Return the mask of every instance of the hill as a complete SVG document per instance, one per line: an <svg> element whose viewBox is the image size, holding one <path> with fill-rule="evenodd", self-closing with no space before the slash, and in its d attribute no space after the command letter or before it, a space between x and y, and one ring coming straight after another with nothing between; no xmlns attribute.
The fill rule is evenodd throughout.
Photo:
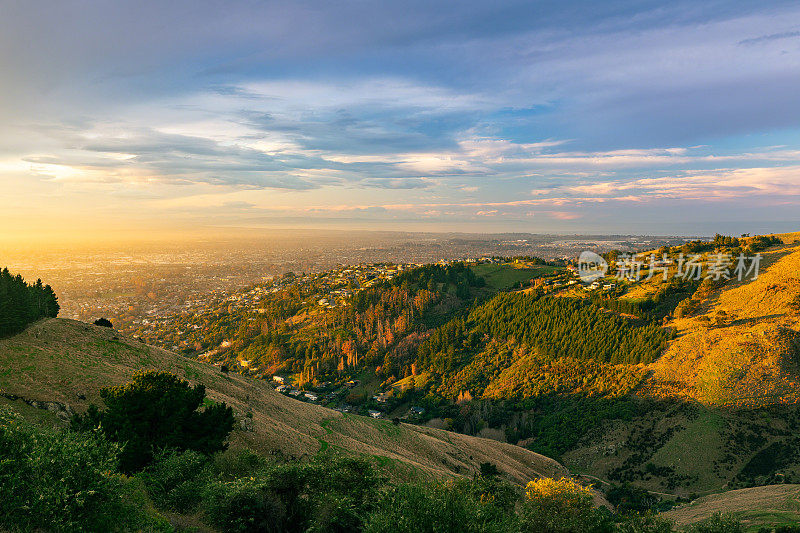
<svg viewBox="0 0 800 533"><path fill-rule="evenodd" d="M664 325L676 332L663 354L653 363L639 367L646 377L630 396L652 402L652 408L627 419L610 420L560 458L567 467L614 482L629 481L650 490L686 496L692 493L706 494L760 484L800 481L799 441L796 436L800 426L800 369L800 314L796 303L800 294L800 247L790 235L783 244L764 249L758 279L733 280L695 292L696 308L684 316L669 316ZM660 282L653 280L639 284L627 293L643 299L657 292Z"/></svg>
<svg viewBox="0 0 800 533"><path fill-rule="evenodd" d="M763 251L760 276L755 280L730 281L704 298L697 310L688 317L677 318L670 324L677 330L677 338L653 367L655 386L672 387L674 392L687 395L707 405L757 406L778 403L796 403L800 398L800 382L797 371L800 351L800 315L793 303L800 294L800 246L790 244Z"/></svg>
<svg viewBox="0 0 800 533"><path fill-rule="evenodd" d="M377 409L391 417L406 416L418 424L506 441L556 459L572 471L615 484L630 482L671 499L787 480L800 483L800 439L794 436L800 429L798 352L800 247L791 236L738 239L720 236L713 242L696 241L665 250L673 256L699 253L707 263L717 252L763 254L759 278L714 283L676 279L674 264L668 282L646 274L641 281L607 280L595 288L581 285L567 268L545 276L523 291L509 290L515 279L500 288L491 275L523 272L517 263L417 267L358 288L345 269L303 279L279 280L234 310L228 304L199 316L166 318L153 340L172 347L179 333L184 353L210 359L268 381L277 373L299 387L323 395L328 405L361 411ZM424 407L424 415L417 416L411 407Z"/></svg>
<svg viewBox="0 0 800 533"><path fill-rule="evenodd" d="M73 412L82 412L91 403L101 404L99 393L101 387L125 383L135 371L152 368L169 371L194 383L205 384L209 398L232 405L237 418L237 426L231 438L231 447L247 447L266 453L298 457L315 454L327 448L336 448L348 453L371 457L390 475L398 479L435 478L473 474L482 462L492 462L511 479L522 482L541 476L557 476L567 473L556 461L513 445L434 429L346 414L280 395L264 382L233 373L223 373L217 367L144 344L110 329L63 319L45 319L30 326L20 334L0 340L0 401L11 405L25 416L40 423L59 425Z"/></svg>
<svg viewBox="0 0 800 533"><path fill-rule="evenodd" d="M661 516L671 521L679 528L701 521L718 512L733 514L741 520L747 531L755 531L764 526L796 525L800 520L800 485L788 484L784 485L772 485L735 490L724 493L702 497L690 503L661 514Z"/></svg>

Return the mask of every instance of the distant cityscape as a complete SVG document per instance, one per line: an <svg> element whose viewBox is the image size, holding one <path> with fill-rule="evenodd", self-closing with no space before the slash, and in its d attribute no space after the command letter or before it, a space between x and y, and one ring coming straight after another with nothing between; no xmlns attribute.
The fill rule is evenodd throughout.
<svg viewBox="0 0 800 533"><path fill-rule="evenodd" d="M641 251L664 245L680 244L695 237L504 234L495 235L370 232L351 233L296 231L270 237L223 241L173 242L135 246L126 246L64 251L2 251L0 262L31 281L41 277L52 284L59 298L61 317L89 321L102 317L110 319L119 330L144 336L162 320L179 315L203 314L224 304L237 310L252 305L261 295L284 288L286 284L309 279L310 275L328 271L337 279L317 280L335 287L318 305L334 306L354 288L365 286L375 279L383 279L408 265L497 257L533 256L548 260L575 258L583 249L601 252L610 250Z"/></svg>

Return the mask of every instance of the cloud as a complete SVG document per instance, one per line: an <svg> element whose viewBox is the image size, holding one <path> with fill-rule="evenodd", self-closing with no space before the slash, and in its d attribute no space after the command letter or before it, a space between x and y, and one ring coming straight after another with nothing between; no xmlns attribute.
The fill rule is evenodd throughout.
<svg viewBox="0 0 800 533"><path fill-rule="evenodd" d="M368 178L359 182L361 186L388 189L423 189L432 187L435 183L431 180L424 178L392 178L386 179Z"/></svg>
<svg viewBox="0 0 800 533"><path fill-rule="evenodd" d="M764 35L759 37L746 39L742 40L737 43L740 45L751 45L766 42L797 37L800 37L800 31L785 31L787 32L776 33L768 35Z"/></svg>
<svg viewBox="0 0 800 533"><path fill-rule="evenodd" d="M231 210L309 214L353 212L365 217L419 216L463 219L527 216L532 212L567 222L577 212L585 219L611 205L672 205L676 202L759 202L785 205L797 201L796 172L800 162L800 101L795 97L800 70L797 23L800 9L791 3L703 5L681 0L667 5L587 3L462 2L457 10L446 4L415 1L332 5L312 0L288 3L142 2L126 5L88 0L79 13L57 2L12 4L0 19L0 71L8 73L0 87L0 100L15 104L0 108L0 181L24 204L26 188L76 196L101 213L106 195L128 199L132 209L198 209L230 202ZM38 204L29 201L32 218Z"/></svg>

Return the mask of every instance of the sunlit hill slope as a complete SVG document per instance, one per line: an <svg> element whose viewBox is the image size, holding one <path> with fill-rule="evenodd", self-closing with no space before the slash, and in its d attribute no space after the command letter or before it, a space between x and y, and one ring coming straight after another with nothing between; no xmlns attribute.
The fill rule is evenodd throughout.
<svg viewBox="0 0 800 533"><path fill-rule="evenodd" d="M32 325L18 335L0 340L0 401L11 405L28 418L47 424L63 424L70 413L83 411L92 403L102 404L98 393L102 387L126 382L137 370L156 369L169 371L194 383L204 384L210 397L233 406L238 425L231 436L232 447L247 447L267 453L298 457L315 454L328 448L375 458L377 464L397 479L436 478L458 475L472 476L481 462L493 462L511 479L521 482L540 476L557 476L567 471L557 462L518 446L439 430L346 414L282 396L265 383L232 373L223 373L216 367L149 346L121 335L114 330L63 319L46 319Z"/></svg>

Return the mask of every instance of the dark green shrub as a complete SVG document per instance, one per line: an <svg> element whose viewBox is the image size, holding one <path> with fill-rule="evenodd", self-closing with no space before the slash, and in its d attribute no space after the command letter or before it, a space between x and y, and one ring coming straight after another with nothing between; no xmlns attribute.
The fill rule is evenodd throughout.
<svg viewBox="0 0 800 533"><path fill-rule="evenodd" d="M256 475L266 469L268 465L268 460L262 455L256 453L248 449L242 450L227 450L221 453L215 454L212 465L213 473L225 480L231 481L243 477L248 477Z"/></svg>
<svg viewBox="0 0 800 533"><path fill-rule="evenodd" d="M191 387L189 383L168 372L146 371L135 374L132 381L125 385L101 389L101 396L108 408L104 411L90 408L86 415L73 419L73 427L87 428L99 422L101 429L110 440L123 444L120 460L120 471L127 473L139 471L151 462L155 453L166 449L193 450L209 455L226 448L225 440L235 424L232 409L223 403L212 403L198 411L205 397L205 388L202 384Z"/></svg>
<svg viewBox="0 0 800 533"><path fill-rule="evenodd" d="M687 531L691 533L744 533L744 528L740 521L730 514L725 514L717 513L709 518L689 527Z"/></svg>
<svg viewBox="0 0 800 533"><path fill-rule="evenodd" d="M652 509L658 502L658 498L650 494L647 490L625 483L621 485L614 485L607 491L606 496L609 502L614 506L617 513L623 515L633 512L641 513Z"/></svg>
<svg viewBox="0 0 800 533"><path fill-rule="evenodd" d="M499 475L500 473L496 465L490 462L482 462L480 465L480 475L486 477L490 477Z"/></svg>
<svg viewBox="0 0 800 533"><path fill-rule="evenodd" d="M81 531L94 531L159 530L167 527L164 521L156 518L141 484L115 473L118 447L96 434L44 430L27 425L7 408L0 408L0 512L0 527L12 530Z"/></svg>
<svg viewBox="0 0 800 533"><path fill-rule="evenodd" d="M657 516L651 515L638 516L633 517L617 525L616 532L619 533L671 533L673 530L670 522Z"/></svg>
<svg viewBox="0 0 800 533"><path fill-rule="evenodd" d="M279 498L269 491L268 486L261 480L242 479L230 482L215 482L208 485L204 491L203 508L207 522L226 533L264 533L281 532L285 530L286 520L285 508Z"/></svg>
<svg viewBox="0 0 800 533"><path fill-rule="evenodd" d="M368 533L441 533L457 531L465 533L477 533L511 531L514 527L515 515L506 513L499 517L496 513L489 512L492 503L483 502L474 496L467 485L460 483L434 483L432 484L405 484L394 487L386 494L367 521L364 531Z"/></svg>
<svg viewBox="0 0 800 533"><path fill-rule="evenodd" d="M181 453L173 451L161 453L148 468L139 475L147 487L149 495L157 507L183 513L193 511L201 501L203 491L209 480L210 471L208 458L197 452L191 450Z"/></svg>
<svg viewBox="0 0 800 533"><path fill-rule="evenodd" d="M359 523L370 512L377 498L377 491L385 480L378 475L371 463L366 460L346 457L321 457L308 464L294 463L279 466L268 471L266 475L266 482L269 490L277 496L285 506L289 531L304 531L313 525L320 531L326 521L331 521L333 516L343 520L352 515L347 509L353 509L357 513ZM334 519L330 531L337 531Z"/></svg>
<svg viewBox="0 0 800 533"><path fill-rule="evenodd" d="M262 458L246 452L236 454L224 454L217 458L212 470L218 478L204 489L202 507L210 524L227 531L268 531L277 530L291 532L346 532L360 530L366 516L373 508L384 480L379 476L370 462L363 459L324 456L307 463L296 462L268 466Z"/></svg>

